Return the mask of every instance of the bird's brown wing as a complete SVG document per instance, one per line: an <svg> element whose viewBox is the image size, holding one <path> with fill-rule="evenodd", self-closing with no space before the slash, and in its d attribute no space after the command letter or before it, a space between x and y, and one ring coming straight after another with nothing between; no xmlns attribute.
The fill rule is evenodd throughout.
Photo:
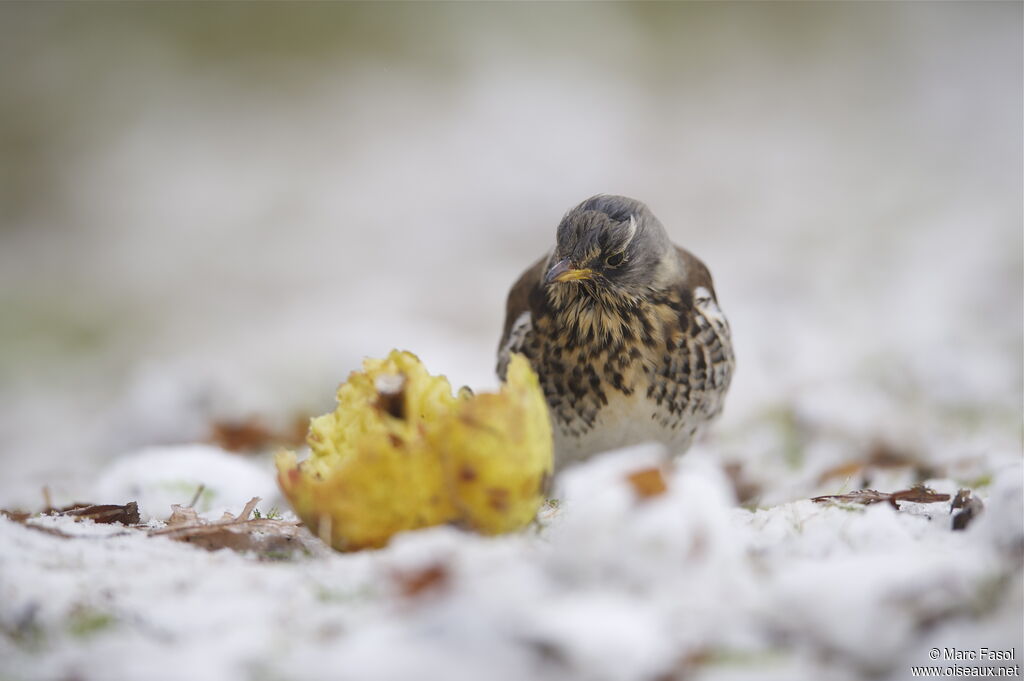
<svg viewBox="0 0 1024 681"><path fill-rule="evenodd" d="M689 310L684 312L689 318L682 328L690 330L680 349L687 355L687 365L696 364L699 371L678 380L688 382L689 387L688 394L694 405L693 410L712 418L721 411L723 400L735 368L735 357L733 351L729 324L718 305L710 272L701 260L685 249L676 246L678 253L684 264L685 275L678 285L681 299L690 303Z"/></svg>
<svg viewBox="0 0 1024 681"><path fill-rule="evenodd" d="M679 283L688 293L689 298L698 287L704 287L710 292L712 297L717 300L710 272L705 264L696 256L682 247L675 246L680 258L684 264L685 278Z"/></svg>
<svg viewBox="0 0 1024 681"><path fill-rule="evenodd" d="M504 380L505 366L508 360L509 342L515 324L524 312L534 312L531 308L531 299L536 300L544 270L548 258L546 254L528 268L519 278L512 287L507 298L505 323L498 349L498 375Z"/></svg>

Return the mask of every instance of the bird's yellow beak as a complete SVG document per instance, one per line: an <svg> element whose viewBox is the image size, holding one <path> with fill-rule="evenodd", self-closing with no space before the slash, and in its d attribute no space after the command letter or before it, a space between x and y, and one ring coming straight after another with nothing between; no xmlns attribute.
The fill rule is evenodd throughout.
<svg viewBox="0 0 1024 681"><path fill-rule="evenodd" d="M550 284L556 282L560 283L564 282L584 280L588 280L593 278L593 271L585 268L573 268L568 259L564 259L557 262L549 269L544 278L544 284Z"/></svg>

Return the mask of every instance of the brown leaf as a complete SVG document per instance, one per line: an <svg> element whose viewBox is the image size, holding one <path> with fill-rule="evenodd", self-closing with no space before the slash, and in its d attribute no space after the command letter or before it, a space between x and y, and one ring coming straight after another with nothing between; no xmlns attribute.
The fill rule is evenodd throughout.
<svg viewBox="0 0 1024 681"><path fill-rule="evenodd" d="M762 490L761 486L748 478L743 469L743 464L739 462L731 462L725 464L723 468L732 485L737 500L740 505L745 505L753 502L761 496Z"/></svg>
<svg viewBox="0 0 1024 681"><path fill-rule="evenodd" d="M984 507L982 501L973 495L970 489L960 489L958 492L951 505L951 512L958 511L953 515L951 528L954 530L963 530L973 521L975 517L981 513Z"/></svg>
<svg viewBox="0 0 1024 681"><path fill-rule="evenodd" d="M298 416L287 427L277 430L270 427L259 416L252 416L246 419L238 421L220 420L210 424L209 441L226 450L236 452L256 451L268 449L276 446L293 447L301 446L305 441L309 423L309 418L305 416Z"/></svg>
<svg viewBox="0 0 1024 681"><path fill-rule="evenodd" d="M237 517L227 513L219 521L208 521L198 516L193 508L172 505L172 513L165 528L150 531L148 536L164 536L173 540L187 542L209 550L228 548L238 551L254 551L265 554L287 551L302 545L302 541L307 535L298 522L266 518L248 519L260 499L255 497L248 502L243 510Z"/></svg>
<svg viewBox="0 0 1024 681"><path fill-rule="evenodd" d="M59 513L61 515L71 516L79 520L91 520L96 523L120 523L124 525L135 525L140 522L140 518L137 503L132 501L122 505L89 505L71 508Z"/></svg>
<svg viewBox="0 0 1024 681"><path fill-rule="evenodd" d="M897 501L907 501L915 503L934 503L950 500L950 495L938 493L922 485L915 485L911 489L894 492L889 500L894 507L898 508Z"/></svg>
<svg viewBox="0 0 1024 681"><path fill-rule="evenodd" d="M661 470L655 467L639 470L629 474L626 478L632 487L634 492L638 498L645 499L661 495L667 491L667 484Z"/></svg>
<svg viewBox="0 0 1024 681"><path fill-rule="evenodd" d="M860 490L840 495L828 495L811 498L818 503L833 502L858 503L868 505L887 501L895 508L899 508L898 501L906 501L916 503L934 503L950 500L949 494L941 494L921 485L916 485L910 489L889 493L885 493L870 489Z"/></svg>
<svg viewBox="0 0 1024 681"><path fill-rule="evenodd" d="M865 463L861 461L850 461L827 469L820 474L817 479L818 484L822 484L834 478L846 479L851 477L864 469Z"/></svg>
<svg viewBox="0 0 1024 681"><path fill-rule="evenodd" d="M307 538L311 547L316 543L305 529L296 521L265 518L249 519L260 499L254 496L237 517L227 513L220 521L211 522L199 517L194 508L175 505L165 527L147 532L147 536L164 536L174 540L195 544L209 550L229 548L239 551L253 550L263 555L286 552L299 547L305 548ZM137 503L130 502L122 506L116 505L75 504L59 509L48 509L50 515L72 516L76 521L87 519L102 523L120 522L136 528L139 521ZM77 537L58 529L27 522L34 514L9 511L0 511L4 515L34 530L69 539Z"/></svg>
<svg viewBox="0 0 1024 681"><path fill-rule="evenodd" d="M106 524L119 523L129 527L137 525L140 521L137 503L133 501L123 505L106 504L100 505L76 503L60 508L53 508L48 487L43 487L43 495L45 507L41 513L33 513L0 509L0 515L19 523L27 528L62 538L72 539L77 536L56 528L29 522L30 519L44 515L73 517L76 522L83 520L92 520L93 522Z"/></svg>
<svg viewBox="0 0 1024 681"><path fill-rule="evenodd" d="M120 523L126 525L137 525L140 521L137 503L132 501L123 505L109 504L99 505L84 503L76 503L60 508L55 508L48 506L39 514L15 511L0 510L0 514L13 520L24 523L30 518L40 515L62 516L73 517L76 521L87 520L103 524Z"/></svg>
<svg viewBox="0 0 1024 681"><path fill-rule="evenodd" d="M857 503L868 505L890 500L891 494L883 493L870 489L858 490L846 494L818 496L811 499L813 502L820 503L832 502L849 503Z"/></svg>
<svg viewBox="0 0 1024 681"><path fill-rule="evenodd" d="M166 528L196 525L205 522L200 519L194 508L174 504L171 506L172 512L166 523Z"/></svg>
<svg viewBox="0 0 1024 681"><path fill-rule="evenodd" d="M40 513L33 513L14 511L0 510L0 514L30 529L63 538L72 539L78 536L56 528L29 522L30 519L46 515L71 517L77 522L84 520L107 524L119 523L129 527L135 527L140 521L136 502L130 502L124 505L97 505L76 503L59 509L49 508Z"/></svg>
<svg viewBox="0 0 1024 681"><path fill-rule="evenodd" d="M299 523L272 519L253 519L253 520L185 526L151 531L149 536L165 536L173 540L190 543L211 551L227 548L239 551L246 551L250 550L265 554L290 550L301 545L301 541L295 541L304 535Z"/></svg>
<svg viewBox="0 0 1024 681"><path fill-rule="evenodd" d="M879 440L873 443L863 457L836 465L822 472L818 478L818 483L822 484L834 478L846 479L864 471L866 476L871 469L879 469L907 467L913 467L920 472L925 471L914 453L900 448L884 441Z"/></svg>
<svg viewBox="0 0 1024 681"><path fill-rule="evenodd" d="M895 468L915 465L917 461L914 454L889 443L884 441L876 441L871 447L867 455L867 464L881 468Z"/></svg>
<svg viewBox="0 0 1024 681"><path fill-rule="evenodd" d="M0 509L0 515L18 523L23 523L30 518L33 514L29 512L16 511L14 510Z"/></svg>
<svg viewBox="0 0 1024 681"><path fill-rule="evenodd" d="M396 571L392 574L392 578L402 596L406 598L415 598L440 591L446 587L450 578L449 569L444 563L434 563L423 568L407 571Z"/></svg>

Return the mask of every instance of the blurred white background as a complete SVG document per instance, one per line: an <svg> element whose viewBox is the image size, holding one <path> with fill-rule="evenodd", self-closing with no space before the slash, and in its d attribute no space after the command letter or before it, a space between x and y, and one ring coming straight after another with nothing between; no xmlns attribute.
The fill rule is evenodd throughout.
<svg viewBox="0 0 1024 681"><path fill-rule="evenodd" d="M274 424L332 408L334 388L363 357L406 347L458 384L490 387L506 292L519 273L553 242L555 226L565 210L594 193L621 193L647 201L677 241L708 262L737 343L738 371L718 434L741 433L736 455L742 457L758 415L789 408L841 422L866 443L882 431L923 448L939 425L976 437L979 451L1007 439L1019 449L1022 399L1022 7L1021 3L573 4L6 4L0 5L0 434L0 504L38 505L43 483L61 499L75 495L101 466L141 445L203 440L213 420L258 416Z"/></svg>

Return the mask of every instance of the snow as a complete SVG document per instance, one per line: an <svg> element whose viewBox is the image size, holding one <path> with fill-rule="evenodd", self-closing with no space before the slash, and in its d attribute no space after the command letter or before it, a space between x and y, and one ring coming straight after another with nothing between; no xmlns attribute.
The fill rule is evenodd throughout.
<svg viewBox="0 0 1024 681"><path fill-rule="evenodd" d="M252 21L189 29L193 9L167 6L157 18L116 6L0 5L0 34L21 67L0 73L6 109L0 124L17 171L0 184L0 508L39 510L47 487L54 505L137 501L148 524L141 530L42 516L25 525L0 517L0 681L226 681L458 679L780 681L908 678L933 649L1014 649L1012 664L1022 663L1024 595L1024 320L1019 3L851 3L769 6L681 4L322 6L319 26L352 26L353 35L326 37L270 5L247 8ZM148 533L203 487L196 506L211 521L259 496L259 511L289 513L275 486L272 453L234 454L209 444L211 423L257 417L272 430L332 408L335 388L363 358L406 347L457 385L490 388L507 287L548 247L562 212L597 191L645 199L673 238L707 261L736 342L737 372L721 420L678 462L653 445L612 452L565 471L534 528L489 539L444 526L399 536L384 550L339 555L311 538L290 556L211 551ZM922 481L937 492L971 488L985 509L964 531L952 531L949 503L818 504L809 499L866 487L889 493ZM654 467L664 472L666 493L638 499L626 475ZM426 573L437 580L412 595L407 583ZM219 37L225 53L207 54L198 45Z"/></svg>
<svg viewBox="0 0 1024 681"><path fill-rule="evenodd" d="M256 496L269 501L271 505L283 506L275 479L266 468L210 445L193 444L189 445L145 448L117 460L101 472L91 498L103 499L104 503L119 504L136 501L143 520L166 517L171 504L187 504L197 494L194 507L198 512L219 518L225 511L240 511L233 506L239 500Z"/></svg>
<svg viewBox="0 0 1024 681"><path fill-rule="evenodd" d="M563 473L557 510L546 514L537 529L490 539L443 527L399 535L386 550L342 556L322 547L272 563L226 550L211 552L133 530L51 517L29 522L73 534L76 538L55 537L5 519L0 522L0 596L3 602L0 653L6 678L30 680L74 676L87 679L442 678L647 680L677 673L702 678L906 678L910 664L929 664L922 653L935 641L960 647L1021 648L1020 552L1024 539L1019 521L1021 466L998 472L985 499L991 505L966 531L951 531L948 503L920 504L898 512L885 503L864 507L823 505L804 500L751 511L736 506L728 480L711 459L698 453L671 465L655 445L601 455ZM625 476L655 465L666 469L667 492L647 498L637 497ZM402 587L404 580L438 565L444 575L435 586L410 595ZM103 622L92 631L80 624L99 615Z"/></svg>

